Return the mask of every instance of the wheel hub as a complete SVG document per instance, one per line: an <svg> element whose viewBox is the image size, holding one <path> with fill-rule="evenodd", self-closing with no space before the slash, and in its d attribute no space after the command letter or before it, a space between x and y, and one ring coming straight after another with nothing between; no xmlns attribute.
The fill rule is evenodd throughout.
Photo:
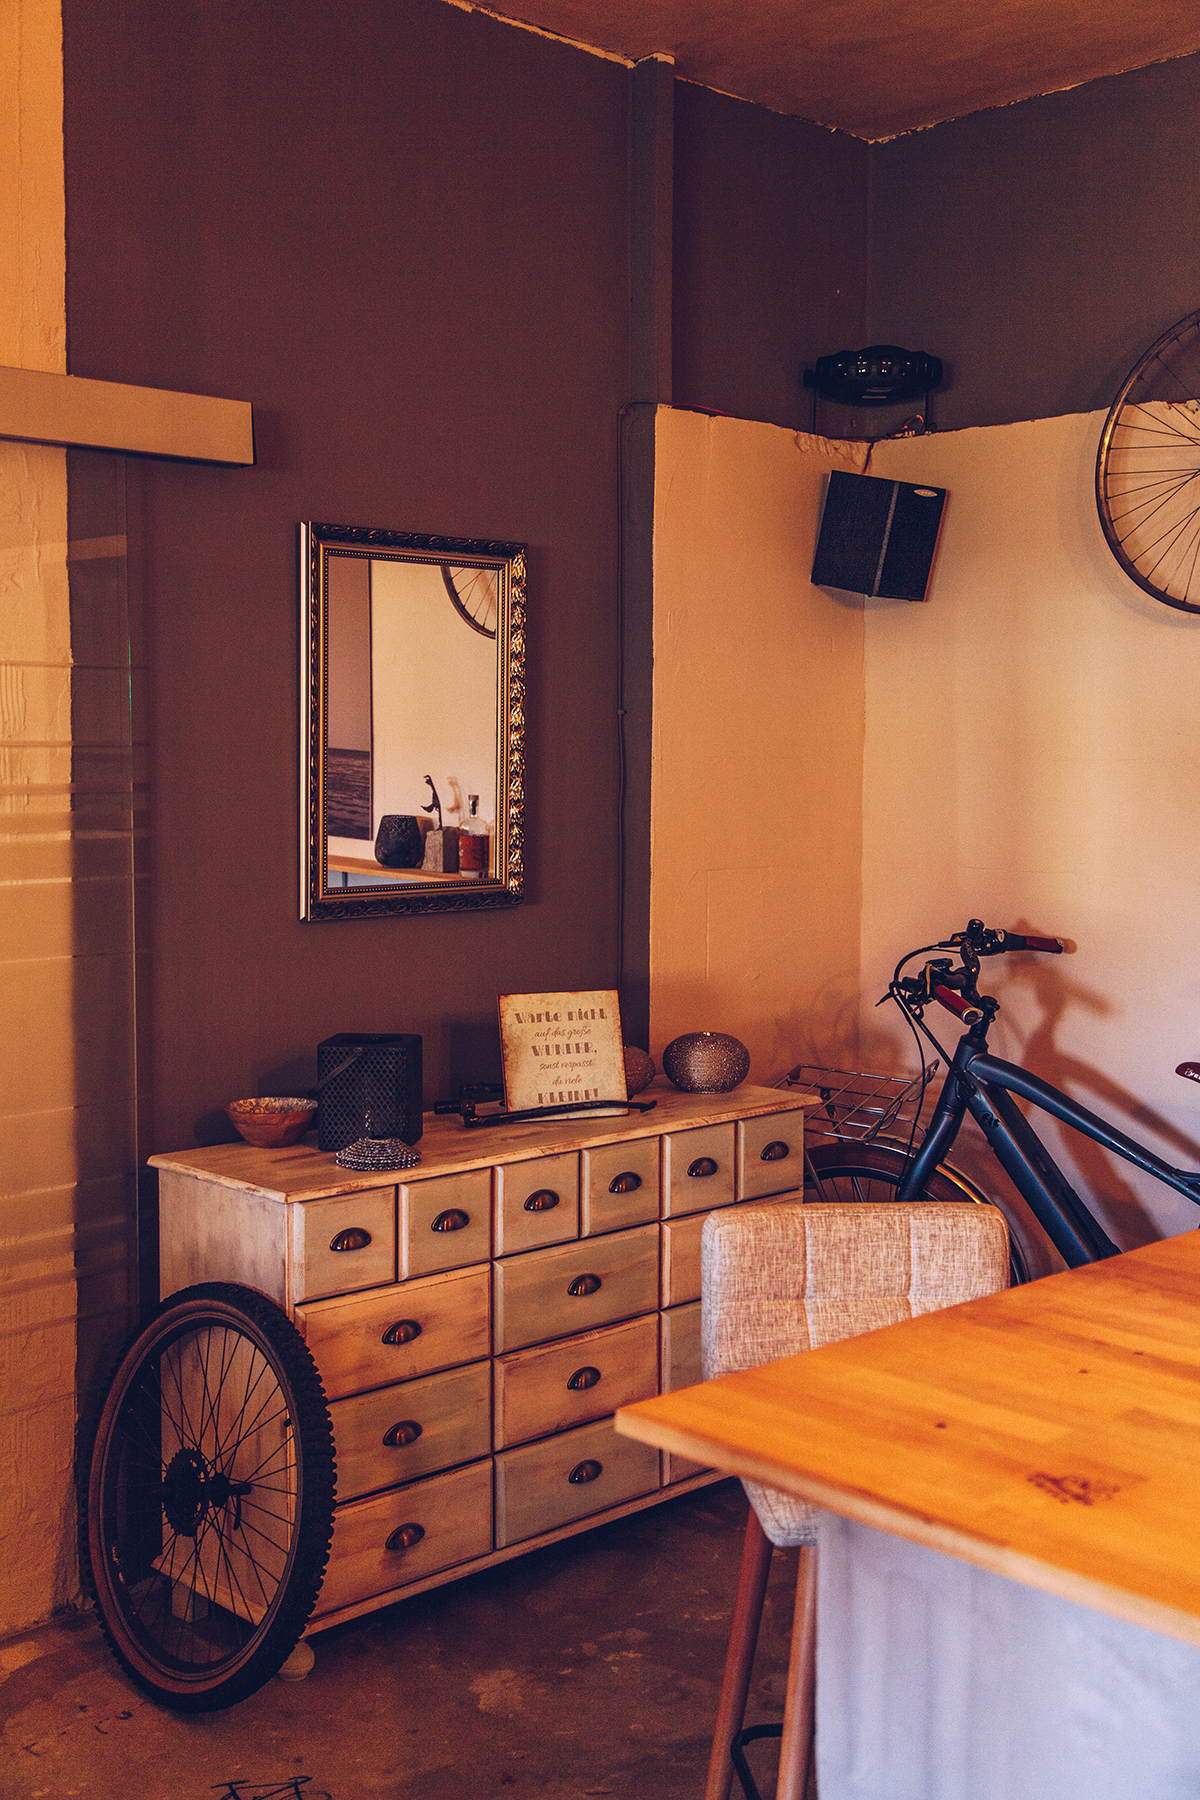
<svg viewBox="0 0 1200 1800"><path fill-rule="evenodd" d="M205 1512L223 1507L234 1497L236 1507L235 1528L240 1521L240 1499L252 1491L249 1482L231 1482L223 1471L212 1468L201 1454L193 1449L180 1449L165 1469L162 1490L163 1511L169 1523L181 1535L194 1537Z"/></svg>

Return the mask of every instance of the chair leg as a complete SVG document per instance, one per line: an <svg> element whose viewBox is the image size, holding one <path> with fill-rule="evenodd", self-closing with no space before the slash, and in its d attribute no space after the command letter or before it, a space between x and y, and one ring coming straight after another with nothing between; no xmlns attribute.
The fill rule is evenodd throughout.
<svg viewBox="0 0 1200 1800"><path fill-rule="evenodd" d="M773 1548L752 1507L748 1517L732 1623L704 1796L704 1800L728 1800L734 1773L731 1755L732 1742L742 1727Z"/></svg>
<svg viewBox="0 0 1200 1800"><path fill-rule="evenodd" d="M801 1547L786 1694L784 1722L776 1800L805 1800L815 1731L816 1623L816 1568L817 1546Z"/></svg>

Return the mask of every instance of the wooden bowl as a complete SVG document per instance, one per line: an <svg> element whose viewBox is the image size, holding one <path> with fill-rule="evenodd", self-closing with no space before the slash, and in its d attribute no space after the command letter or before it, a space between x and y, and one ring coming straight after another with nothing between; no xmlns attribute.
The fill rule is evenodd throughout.
<svg viewBox="0 0 1200 1800"><path fill-rule="evenodd" d="M310 1127L317 1109L317 1102L311 1099L268 1097L242 1099L227 1104L227 1115L243 1139L254 1146L268 1148L283 1147L296 1143Z"/></svg>

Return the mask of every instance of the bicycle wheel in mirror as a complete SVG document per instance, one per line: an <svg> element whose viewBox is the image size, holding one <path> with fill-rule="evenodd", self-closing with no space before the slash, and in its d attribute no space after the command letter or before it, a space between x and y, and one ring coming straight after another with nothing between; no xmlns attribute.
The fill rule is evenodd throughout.
<svg viewBox="0 0 1200 1800"><path fill-rule="evenodd" d="M316 1365L299 1335L278 1307L259 1294L233 1284L213 1283L186 1290L166 1303L129 1346L114 1375L87 1448L83 1543L85 1572L106 1638L124 1669L142 1689L175 1711L211 1711L246 1697L277 1671L298 1641L320 1591L333 1531L334 1465L330 1418Z"/></svg>
<svg viewBox="0 0 1200 1800"><path fill-rule="evenodd" d="M1107 541L1120 566L1147 594L1181 611L1200 612L1200 310L1171 327L1138 361L1115 398L1102 431L1096 469L1096 492L1099 517Z"/></svg>

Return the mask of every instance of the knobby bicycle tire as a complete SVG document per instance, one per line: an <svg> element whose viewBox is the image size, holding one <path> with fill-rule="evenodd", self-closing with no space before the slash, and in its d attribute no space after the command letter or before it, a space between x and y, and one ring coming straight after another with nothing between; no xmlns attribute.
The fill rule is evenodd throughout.
<svg viewBox="0 0 1200 1800"><path fill-rule="evenodd" d="M118 1364L87 1441L82 1466L82 1567L105 1636L119 1663L138 1686L166 1706L183 1713L216 1710L246 1698L276 1672L297 1644L320 1591L332 1538L335 1479L332 1426L313 1356L284 1313L263 1295L233 1283L206 1283L179 1292L137 1333Z"/></svg>
<svg viewBox="0 0 1200 1800"><path fill-rule="evenodd" d="M807 1158L819 1178L819 1186L808 1182L808 1192L830 1201L885 1201L894 1200L908 1162L904 1150L884 1143L858 1145L828 1143L810 1148ZM1008 1230L1011 1285L1021 1285L1031 1278L1017 1233L1003 1206L980 1193L969 1180L945 1166L939 1166L926 1185L920 1198L933 1202L966 1202L996 1206L1004 1218Z"/></svg>

